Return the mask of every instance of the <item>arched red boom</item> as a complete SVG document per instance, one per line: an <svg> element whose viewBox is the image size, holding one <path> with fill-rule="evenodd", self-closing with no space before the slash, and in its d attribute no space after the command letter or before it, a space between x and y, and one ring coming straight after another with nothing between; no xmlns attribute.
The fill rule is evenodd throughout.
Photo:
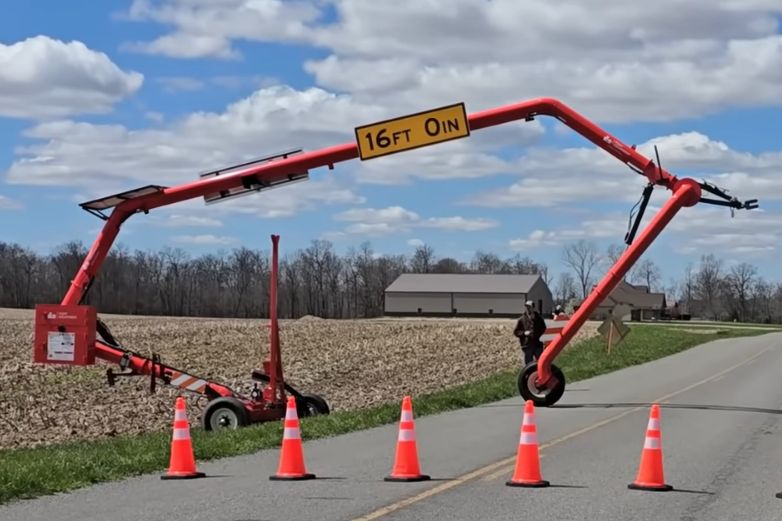
<svg viewBox="0 0 782 521"><path fill-rule="evenodd" d="M594 309L612 290L667 224L682 207L694 205L700 201L740 208L753 209L755 200L740 204L734 197L726 203L702 199L701 193L704 188L722 197L724 193L715 188L691 179L679 179L631 147L625 144L557 99L539 98L470 114L468 118L471 131L519 120L530 120L536 116L545 115L554 117L648 179L649 186L660 185L672 191L672 196L636 240L626 250L567 323L560 334L546 348L538 363L535 386L540 390L556 385L550 369L551 362L574 335ZM62 301L62 305L75 305L80 303L106 256L119 231L121 224L134 213L144 212L190 199L242 187L248 179L263 183L284 180L293 174L325 166L332 168L334 164L359 157L357 142L350 142L236 170L232 173L204 179L126 200L116 205L90 250ZM121 353L99 342L96 346L96 356L115 362ZM231 390L212 383L213 388L221 395L228 396Z"/></svg>

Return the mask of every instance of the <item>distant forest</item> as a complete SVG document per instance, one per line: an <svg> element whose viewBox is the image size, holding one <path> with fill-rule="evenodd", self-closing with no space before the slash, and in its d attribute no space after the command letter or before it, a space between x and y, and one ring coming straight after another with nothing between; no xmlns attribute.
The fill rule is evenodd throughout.
<svg viewBox="0 0 782 521"><path fill-rule="evenodd" d="M383 315L384 289L402 273L480 273L541 274L548 284L556 302L572 309L590 290L623 250L614 244L605 252L600 252L592 241L580 240L563 247L562 263L568 269L553 280L546 265L521 255L503 259L490 252L477 252L469 263L446 257L438 258L432 247L419 245L411 255L377 255L368 241L340 256L328 241L312 241L310 247L279 257L278 313L281 318L297 318L308 315L330 318L356 318L375 317ZM217 317L268 317L271 250L234 249L229 252L192 257L180 249L166 248L158 252L132 251L117 245L107 257L84 303L95 306L101 313ZM659 268L650 260L640 260L626 278L629 282L646 286L652 291L666 292L668 306L678 303L680 310L701 318L771 323L782 323L782 284L762 279L754 265L746 263L726 267L721 259L710 254L701 256L699 265L687 265L678 279L672 278L665 285ZM68 242L44 257L19 245L0 242L0 307L33 308L36 303L59 303L88 251L81 242Z"/></svg>

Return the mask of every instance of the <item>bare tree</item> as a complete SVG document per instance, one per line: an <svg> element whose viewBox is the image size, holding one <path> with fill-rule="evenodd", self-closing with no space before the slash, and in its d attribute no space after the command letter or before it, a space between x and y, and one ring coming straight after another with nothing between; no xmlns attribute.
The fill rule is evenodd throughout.
<svg viewBox="0 0 782 521"><path fill-rule="evenodd" d="M650 291L654 291L657 287L660 281L661 276L661 272L658 266L650 259L645 259L636 265L631 274L631 281L635 284L644 284Z"/></svg>
<svg viewBox="0 0 782 521"><path fill-rule="evenodd" d="M577 288L576 283L573 277L570 273L562 273L559 277L554 294L556 301L560 304L564 305L570 300L575 298L577 294Z"/></svg>
<svg viewBox="0 0 782 521"><path fill-rule="evenodd" d="M684 276L680 288L680 301L683 301L684 305L679 307L684 310L681 312L692 313L693 299L696 287L695 273L694 273L692 264L690 261L685 268Z"/></svg>
<svg viewBox="0 0 782 521"><path fill-rule="evenodd" d="M411 270L415 273L428 273L432 271L434 262L434 251L432 247L424 244L416 247L410 263L411 265Z"/></svg>
<svg viewBox="0 0 782 521"><path fill-rule="evenodd" d="M606 261L611 265L615 264L624 252L626 249L616 244L612 244L607 248L606 255Z"/></svg>
<svg viewBox="0 0 782 521"><path fill-rule="evenodd" d="M757 274L757 268L746 261L732 267L725 281L726 283L729 303L731 307L731 312L732 318L742 322L748 320L748 306L751 292L755 286L755 281Z"/></svg>
<svg viewBox="0 0 782 521"><path fill-rule="evenodd" d="M495 254L481 251L477 251L474 256L471 263L471 270L477 273L489 274L504 273L510 273L510 267L505 263Z"/></svg>
<svg viewBox="0 0 782 521"><path fill-rule="evenodd" d="M600 259L596 246L593 242L582 239L566 246L563 253L563 262L575 272L576 278L582 290L582 299L586 297L593 283L592 271L598 266Z"/></svg>
<svg viewBox="0 0 782 521"><path fill-rule="evenodd" d="M464 273L468 270L462 263L455 259L448 257L437 260L433 268L433 272L438 273Z"/></svg>
<svg viewBox="0 0 782 521"><path fill-rule="evenodd" d="M702 255L699 270L695 277L697 291L697 295L704 305L706 314L717 321L721 312L720 299L719 297L723 286L722 261L712 254Z"/></svg>

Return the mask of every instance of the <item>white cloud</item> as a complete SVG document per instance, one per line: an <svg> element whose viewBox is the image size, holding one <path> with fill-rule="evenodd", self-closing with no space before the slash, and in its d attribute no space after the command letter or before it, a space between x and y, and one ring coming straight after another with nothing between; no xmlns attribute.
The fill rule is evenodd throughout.
<svg viewBox="0 0 782 521"><path fill-rule="evenodd" d="M768 253L778 251L778 245L782 243L782 217L764 210L737 211L732 219L727 209L716 208L698 204L696 207L686 209L672 221L666 231L676 237L675 250L680 253L695 254L713 252L723 255L730 253L750 257L754 254Z"/></svg>
<svg viewBox="0 0 782 521"><path fill-rule="evenodd" d="M425 243L421 239L413 238L407 241L407 245L414 247L419 247L424 245Z"/></svg>
<svg viewBox="0 0 782 521"><path fill-rule="evenodd" d="M611 240L622 239L627 228L626 218L613 214L596 216L582 220L575 228L563 228L555 230L547 230L537 229L533 231L525 238L515 238L510 240L508 244L512 250L533 252L544 247L559 247L567 243L581 239L594 240L601 240L606 239Z"/></svg>
<svg viewBox="0 0 782 521"><path fill-rule="evenodd" d="M22 209L22 204L4 195L0 194L0 210L9 210Z"/></svg>
<svg viewBox="0 0 782 521"><path fill-rule="evenodd" d="M230 45L232 39L245 39L259 41L274 41L304 38L308 30L306 23L317 21L320 11L311 2L274 0L172 0L156 3L149 0L134 0L127 14L128 19L140 21L152 21L176 27L175 31L150 42L132 42L124 46L129 49L152 54L160 54L171 57L188 58L213 57L227 59L239 59L242 55Z"/></svg>
<svg viewBox="0 0 782 521"><path fill-rule="evenodd" d="M672 252L680 254L697 256L712 252L722 257L729 255L745 260L777 254L778 245L782 243L782 217L760 210L735 212L735 217L731 218L728 210L704 205L685 208L668 224L649 251L656 255L666 255L666 251L659 249L659 241L664 240L669 244ZM584 219L576 225L565 225L556 229L536 229L526 237L512 239L508 241L509 248L514 251L534 253L546 248L560 248L581 238L605 243L621 244L628 226L626 216L593 212L591 217ZM650 204L639 230L639 236L659 208Z"/></svg>
<svg viewBox="0 0 782 521"><path fill-rule="evenodd" d="M544 129L538 122L484 130L471 134L469 137L362 162L357 167L356 180L361 183L394 185L405 184L418 180L475 179L497 175L504 175L517 172L518 168L513 160L504 159L496 155L503 147L514 146L517 150L536 141L543 135Z"/></svg>
<svg viewBox="0 0 782 521"><path fill-rule="evenodd" d="M399 206L391 206L383 209L367 208L356 208L345 211L335 216L336 220L367 223L372 224L386 223L390 222L397 223L410 223L417 222L420 218L418 214Z"/></svg>
<svg viewBox="0 0 782 521"><path fill-rule="evenodd" d="M250 215L266 219L290 217L305 211L310 211L323 206L355 204L361 204L365 202L365 198L355 193L332 178L327 177L321 180L310 180L289 186L285 186L266 192L262 191L209 207L208 211L220 215L241 214Z"/></svg>
<svg viewBox="0 0 782 521"><path fill-rule="evenodd" d="M99 179L104 190L129 188L128 184L146 184L152 179L159 184L172 184L198 179L199 173L285 150L301 147L305 150L343 143L352 137L352 130L356 121L374 120L381 112L375 107L354 103L349 97L335 95L316 88L299 91L283 86L263 88L230 105L222 112L197 112L161 128L135 130L119 125L105 125L65 120L41 124L24 132L34 143L16 149L17 157L7 173L9 183L48 185L66 185L92 188ZM341 175L339 165L334 175Z"/></svg>
<svg viewBox="0 0 782 521"><path fill-rule="evenodd" d="M201 235L180 235L172 237L175 242L196 245L228 245L238 243L238 239L230 237L224 237L207 234L203 234Z"/></svg>
<svg viewBox="0 0 782 521"><path fill-rule="evenodd" d="M10 45L0 44L0 116L19 118L48 119L83 113L104 113L110 111L113 105L135 93L143 84L143 75L136 72L124 72L105 54L89 49L80 41L65 42L44 36L36 36Z"/></svg>
<svg viewBox="0 0 782 521"><path fill-rule="evenodd" d="M461 98L474 107L486 107L530 97L555 96L602 121L665 120L705 114L729 106L781 103L782 94L776 86L782 77L782 36L778 35L776 16L782 6L753 3L728 5L724 2L685 5L669 0L650 13L645 4L630 3L595 16L590 6L574 0L561 2L501 0L483 2L466 0L420 2L412 0L387 3L346 0L338 3L339 22L314 31L314 41L331 49L334 54L322 60L310 62L307 67L324 86L373 97L416 98L422 101ZM524 20L524 30L519 30L519 20Z"/></svg>
<svg viewBox="0 0 782 521"><path fill-rule="evenodd" d="M482 218L466 218L461 216L421 218L419 214L399 206L390 206L382 209L370 208L354 208L340 213L335 216L335 220L351 222L343 231L335 232L327 232L323 237L329 239L335 239L342 238L348 235L377 236L408 232L415 228L432 228L447 231L477 231L489 229L499 226L498 222L492 219ZM408 241L411 246L419 243Z"/></svg>
<svg viewBox="0 0 782 521"><path fill-rule="evenodd" d="M149 51L184 57L197 56L238 57L231 45L235 40L307 43L331 51L329 56L308 62L304 67L326 88L352 93L358 100L382 100L395 106L435 106L447 101L464 100L472 111L537 96L555 96L600 121L662 121L707 114L727 108L782 103L782 35L778 34L782 3L765 0L741 2L730 0L683 4L680 0L660 0L651 13L646 3L630 2L595 14L594 5L578 1L514 0L399 0L393 3L352 0L285 2L278 0L165 0L153 7L150 2L137 0L130 10L132 19L156 21L173 27L172 32L147 45ZM328 25L317 25L332 3L337 21Z"/></svg>
<svg viewBox="0 0 782 521"><path fill-rule="evenodd" d="M197 91L203 89L205 83L201 80L196 78L180 76L173 76L169 77L160 77L155 80L162 85L165 92L172 93L187 91Z"/></svg>
<svg viewBox="0 0 782 521"><path fill-rule="evenodd" d="M484 218L469 219L459 216L453 217L449 217L429 218L422 222L419 226L447 230L470 231L478 231L490 229L500 225L496 220Z"/></svg>
<svg viewBox="0 0 782 521"><path fill-rule="evenodd" d="M155 123L163 123L165 119L165 118L164 114L159 112L153 111L149 111L144 114L145 118Z"/></svg>
<svg viewBox="0 0 782 521"><path fill-rule="evenodd" d="M654 158L654 146L656 145L660 154L663 165L666 169L694 169L700 172L715 172L720 173L734 171L741 171L759 174L767 174L779 172L779 166L782 162L782 151L766 152L755 154L733 150L727 143L714 140L700 132L693 131L654 138L640 145L638 151L650 157Z"/></svg>
<svg viewBox="0 0 782 521"><path fill-rule="evenodd" d="M477 193L466 200L467 204L485 207L559 207L574 202L610 201L624 203L637 201L646 182L646 178L635 173L597 146L565 149L533 149L516 163L521 179L507 187ZM778 165L782 163L782 151L753 154L733 150L725 143L713 140L697 131L654 138L637 146L638 151L651 158L655 158L653 146L657 145L663 167L680 177L693 177L697 180L706 180L726 189L742 200L757 198L766 199L782 199L782 178L777 174ZM657 186L652 201L661 201L670 196L670 191Z"/></svg>
<svg viewBox="0 0 782 521"><path fill-rule="evenodd" d="M184 227L222 227L223 223L219 220L210 217L194 215L190 215L178 213L174 213L169 216L168 219L162 221L157 224L161 226L177 228Z"/></svg>

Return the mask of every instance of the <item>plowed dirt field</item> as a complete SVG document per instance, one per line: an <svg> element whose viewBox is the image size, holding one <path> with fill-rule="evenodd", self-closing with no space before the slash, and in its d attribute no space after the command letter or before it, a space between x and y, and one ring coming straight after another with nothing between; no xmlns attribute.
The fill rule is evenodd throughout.
<svg viewBox="0 0 782 521"><path fill-rule="evenodd" d="M513 319L394 319L328 320L306 317L298 320L284 320L280 322L284 373L288 382L303 392L313 392L325 397L333 411L364 407L401 399L404 393L421 394L483 378L492 373L521 366L521 356L517 341L512 335ZM149 393L149 378L120 378L114 387L107 386L105 372L109 365L103 362L87 368L32 364L33 311L0 309L0 448L33 446L71 439L90 439L171 428L175 390L159 386L154 396ZM260 367L268 351L268 320L246 320L102 315L115 337L131 350L147 355L159 353L164 363L202 377L211 378L244 393L251 389L250 370ZM191 425L197 426L206 398L188 397ZM571 345L596 333L597 324L587 322Z"/></svg>

